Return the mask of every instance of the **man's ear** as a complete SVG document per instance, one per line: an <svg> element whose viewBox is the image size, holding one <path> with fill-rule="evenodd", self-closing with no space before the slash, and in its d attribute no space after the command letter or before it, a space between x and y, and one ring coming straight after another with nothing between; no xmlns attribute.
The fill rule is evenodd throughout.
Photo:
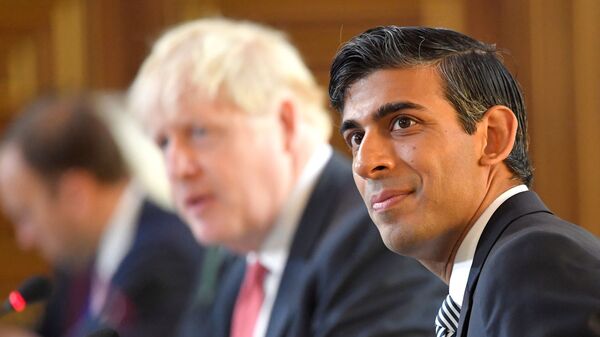
<svg viewBox="0 0 600 337"><path fill-rule="evenodd" d="M279 114L279 121L282 128L283 133L285 150L288 151L292 150L296 145L296 141L298 129L298 115L297 108L293 101L286 99L280 102L278 114Z"/></svg>
<svg viewBox="0 0 600 337"><path fill-rule="evenodd" d="M485 144L480 162L480 164L488 166L494 165L503 161L508 157L514 146L518 126L518 122L512 110L505 106L497 105L489 108L485 113L478 127L482 127L485 137Z"/></svg>

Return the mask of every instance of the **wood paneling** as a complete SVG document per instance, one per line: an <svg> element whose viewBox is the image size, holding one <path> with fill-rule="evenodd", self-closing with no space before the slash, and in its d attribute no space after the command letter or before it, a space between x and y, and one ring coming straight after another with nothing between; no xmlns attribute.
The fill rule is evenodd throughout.
<svg viewBox="0 0 600 337"><path fill-rule="evenodd" d="M87 77L88 56L86 48L87 37L89 33L85 24L87 2L78 0L64 0L56 2L51 12L51 18L52 46L54 66L54 82L57 89L66 90L75 90L86 87Z"/></svg>
<svg viewBox="0 0 600 337"><path fill-rule="evenodd" d="M8 99L10 102L9 108L16 109L28 99L36 94L39 86L38 79L38 52L37 47L33 38L25 38L12 46L7 55L7 66L8 70L7 75L7 87Z"/></svg>
<svg viewBox="0 0 600 337"><path fill-rule="evenodd" d="M573 24L572 49L574 54L572 65L574 69L573 82L573 87L575 103L572 108L575 119L574 147L576 155L577 169L571 176L577 182L578 194L576 212L578 216L578 222L582 225L593 230L600 236L600 215L598 210L600 203L600 133L598 129L600 125L600 115L597 111L600 105L600 1L592 0L575 0L573 4L573 13L572 20Z"/></svg>
<svg viewBox="0 0 600 337"><path fill-rule="evenodd" d="M102 1L89 1L86 10L86 28L88 32L85 47L88 57L89 66L88 71L88 82L90 87L100 89L125 87L130 79L125 68L128 50L124 30L125 20L113 19L122 17L121 5L122 1L118 0L104 0Z"/></svg>
<svg viewBox="0 0 600 337"><path fill-rule="evenodd" d="M20 35L29 33L36 30L41 26L44 26L48 20L48 13L53 4L54 0L2 0L0 3L0 35Z"/></svg>
<svg viewBox="0 0 600 337"><path fill-rule="evenodd" d="M573 86L573 56L571 42L572 36L571 3L563 1L547 1L535 0L530 3L531 36L530 34L531 52L530 66L532 82L529 95L530 99L530 115L531 143L533 162L536 169L534 187L542 196L547 205L560 216L572 221L577 221L578 185L572 178L576 175L577 168L575 146L575 120L573 116L574 97Z"/></svg>
<svg viewBox="0 0 600 337"><path fill-rule="evenodd" d="M426 26L441 27L447 28L459 31L465 31L467 22L466 19L466 1L462 0L431 0L429 1L421 1L421 21L419 24Z"/></svg>
<svg viewBox="0 0 600 337"><path fill-rule="evenodd" d="M275 25L297 23L308 24L312 23L335 22L347 23L354 22L369 22L375 25L407 17L413 17L419 6L419 1L382 0L370 3L360 0L330 0L326 1L312 0L289 0L284 3L278 0L249 1L229 0L221 0L219 3L222 14L232 17L271 23Z"/></svg>

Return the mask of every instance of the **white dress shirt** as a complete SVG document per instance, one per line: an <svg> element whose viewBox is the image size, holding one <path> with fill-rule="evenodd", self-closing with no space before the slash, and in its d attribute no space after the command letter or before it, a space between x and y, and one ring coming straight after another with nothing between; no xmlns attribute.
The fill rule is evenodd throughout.
<svg viewBox="0 0 600 337"><path fill-rule="evenodd" d="M130 249L134 239L137 227L137 218L141 209L143 194L132 182L126 189L121 196L119 201L104 231L98 247L94 269L91 288L90 308L91 312L94 316L100 315L102 309L109 289L108 287L112 278L118 267Z"/></svg>
<svg viewBox="0 0 600 337"><path fill-rule="evenodd" d="M476 248L483 230L491 217L501 204L511 197L517 194L529 190L525 185L519 185L509 189L503 193L491 203L476 221L469 231L460 245L455 258L449 283L449 292L452 299L460 306L462 306L463 299L467 284L469 274L475 253Z"/></svg>
<svg viewBox="0 0 600 337"><path fill-rule="evenodd" d="M326 144L317 148L307 163L297 183L283 207L272 229L259 251L248 254L246 261L250 264L257 260L268 270L263 286L264 292L264 300L254 328L253 337L265 337L273 306L292 243L293 238L307 203L321 173L333 152L330 145Z"/></svg>

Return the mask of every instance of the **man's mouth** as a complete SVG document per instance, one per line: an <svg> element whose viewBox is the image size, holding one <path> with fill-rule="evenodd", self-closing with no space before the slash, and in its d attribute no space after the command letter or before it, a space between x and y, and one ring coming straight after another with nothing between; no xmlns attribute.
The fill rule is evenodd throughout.
<svg viewBox="0 0 600 337"><path fill-rule="evenodd" d="M408 196L411 192L407 191L397 190L385 190L373 195L370 201L371 205L371 209L376 212L381 212L390 209L396 205Z"/></svg>
<svg viewBox="0 0 600 337"><path fill-rule="evenodd" d="M204 211L209 203L214 199L210 195L195 195L191 196L185 197L184 202L184 207L186 211L194 213L200 213Z"/></svg>

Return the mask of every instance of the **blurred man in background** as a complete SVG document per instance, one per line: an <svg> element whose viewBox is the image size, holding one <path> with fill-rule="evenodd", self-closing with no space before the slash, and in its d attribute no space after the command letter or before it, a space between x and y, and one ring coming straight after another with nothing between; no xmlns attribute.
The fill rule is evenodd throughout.
<svg viewBox="0 0 600 337"><path fill-rule="evenodd" d="M184 24L169 31L157 42L141 69L130 91L132 106L164 153L176 205L200 243L224 246L244 257L223 268L213 268L217 273L202 279L216 279L210 300L199 301L191 308L181 332L182 336L240 337L289 336L433 336L430 319L442 297L444 285L414 260L395 256L384 247L354 187L349 163L328 145L331 124L322 93L297 52L279 32L256 24L219 19L205 19ZM212 319L201 319L207 311Z"/></svg>
<svg viewBox="0 0 600 337"><path fill-rule="evenodd" d="M95 102L88 97L47 97L37 101L23 112L5 134L0 151L0 194L5 211L13 222L19 246L24 249L35 249L58 270L55 294L50 300L39 331L42 336L83 336L102 327L112 327L125 337L170 336L177 324L195 281L195 271L200 264L201 251L188 229L180 220L144 197L144 193L132 180L125 161Z"/></svg>
<svg viewBox="0 0 600 337"><path fill-rule="evenodd" d="M341 131L353 155L354 178L372 217L388 247L398 253L416 258L449 285L449 295L443 304L435 321L438 336L506 337L521 336L594 336L591 323L600 309L600 241L592 234L553 215L534 192L528 190L534 174L528 158L527 115L519 84L503 64L495 47L447 29L387 26L371 29L349 41L338 52L332 66L329 92L332 104L343 116Z"/></svg>

